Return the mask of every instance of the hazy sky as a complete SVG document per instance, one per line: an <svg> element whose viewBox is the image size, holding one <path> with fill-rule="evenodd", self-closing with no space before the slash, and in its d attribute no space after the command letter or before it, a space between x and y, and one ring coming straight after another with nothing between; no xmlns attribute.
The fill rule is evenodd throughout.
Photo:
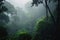
<svg viewBox="0 0 60 40"><path fill-rule="evenodd" d="M5 0L7 1L14 5L15 7L19 7L23 9L25 13L26 12L27 14L27 10L25 8L25 4L30 1L33 1L31 0Z"/></svg>
<svg viewBox="0 0 60 40"><path fill-rule="evenodd" d="M23 8L27 2L32 1L30 0L6 0L11 3L15 6L19 6L19 7Z"/></svg>

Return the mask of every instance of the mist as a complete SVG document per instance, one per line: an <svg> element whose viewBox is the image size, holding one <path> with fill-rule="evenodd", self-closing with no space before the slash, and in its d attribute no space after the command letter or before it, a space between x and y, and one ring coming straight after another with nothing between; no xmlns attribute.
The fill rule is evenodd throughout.
<svg viewBox="0 0 60 40"><path fill-rule="evenodd" d="M8 13L12 13L7 15L9 15L10 22L9 20L9 23L6 25L8 29L8 32L10 35L15 33L19 30L28 30L28 32L32 33L34 30L34 28L38 19L40 19L44 17L46 17L46 10L45 12L46 8L42 5L44 4L40 4L37 8L36 6L32 7L31 6L31 2L33 1L27 1L23 3L17 3L13 0L7 0L6 2L10 3L5 5L7 6L6 7L10 10L8 10ZM53 8L51 10L53 11L55 8L54 6L54 8L51 7L55 5L53 5L49 8ZM9 4L12 6L11 8L9 5ZM52 4L51 2L50 6ZM18 4L18 5L17 6L17 4Z"/></svg>

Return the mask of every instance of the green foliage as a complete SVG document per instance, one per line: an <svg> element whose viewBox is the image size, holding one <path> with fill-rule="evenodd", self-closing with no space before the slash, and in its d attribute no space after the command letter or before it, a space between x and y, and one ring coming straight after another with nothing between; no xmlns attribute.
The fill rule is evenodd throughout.
<svg viewBox="0 0 60 40"><path fill-rule="evenodd" d="M20 31L16 32L16 33L12 38L11 40L31 40L32 36L26 31L22 31L24 30Z"/></svg>
<svg viewBox="0 0 60 40"><path fill-rule="evenodd" d="M45 2L46 12L46 16L48 21L48 12L49 10L49 14L50 14L52 19L54 23L55 24L56 24L55 19L49 7L48 3L52 2L50 1L57 2L58 0L33 0L32 5L33 7L35 3L36 6L39 6L37 5L42 3L44 5ZM42 2L44 1L44 3Z"/></svg>
<svg viewBox="0 0 60 40"><path fill-rule="evenodd" d="M9 10L4 6L2 6L2 9L5 11Z"/></svg>
<svg viewBox="0 0 60 40"><path fill-rule="evenodd" d="M38 22L35 28L36 28L36 33L33 39L34 40L55 40L55 36L56 38L55 33L56 31L54 25L51 23L45 21L46 18L43 18L43 20L39 21Z"/></svg>
<svg viewBox="0 0 60 40"><path fill-rule="evenodd" d="M7 11L7 9L4 5L3 7L4 2L3 1L5 0L0 0L0 13L5 12L3 11Z"/></svg>
<svg viewBox="0 0 60 40"><path fill-rule="evenodd" d="M40 4L44 2L41 0L33 0L32 5L33 6L34 6L34 3L37 7L39 3Z"/></svg>
<svg viewBox="0 0 60 40"><path fill-rule="evenodd" d="M5 3L3 1L5 0L0 0L0 25L4 25L9 22L9 18L8 15L4 14L4 11L5 13L8 9L3 5Z"/></svg>
<svg viewBox="0 0 60 40"><path fill-rule="evenodd" d="M28 31L24 30L20 30L18 31L14 34L12 34L14 35L10 37L9 40L31 40L32 37Z"/></svg>
<svg viewBox="0 0 60 40"><path fill-rule="evenodd" d="M2 8L0 8L0 13L4 12L8 10L5 6L2 6Z"/></svg>
<svg viewBox="0 0 60 40"><path fill-rule="evenodd" d="M39 22L44 22L45 20L45 18L41 18L43 19L38 19L36 23L36 24L35 28L34 26L35 30L38 30L39 26L38 28L39 24L40 26Z"/></svg>
<svg viewBox="0 0 60 40"><path fill-rule="evenodd" d="M49 24L52 24L53 26L53 22L50 16L48 19L48 22L46 19L48 18L44 17L42 18L37 20L35 28L36 31L39 27L40 29L40 26L45 27Z"/></svg>
<svg viewBox="0 0 60 40"><path fill-rule="evenodd" d="M24 29L20 30L18 30L15 35L16 37L20 35L21 34L28 33L28 31Z"/></svg>
<svg viewBox="0 0 60 40"><path fill-rule="evenodd" d="M43 1L46 1L50 3L51 1L55 2L59 0L33 0L32 5L33 7L35 3L36 6L39 6L37 5L43 3Z"/></svg>
<svg viewBox="0 0 60 40"><path fill-rule="evenodd" d="M19 35L18 40L31 40L32 36L31 38L31 35L25 32L23 32Z"/></svg>

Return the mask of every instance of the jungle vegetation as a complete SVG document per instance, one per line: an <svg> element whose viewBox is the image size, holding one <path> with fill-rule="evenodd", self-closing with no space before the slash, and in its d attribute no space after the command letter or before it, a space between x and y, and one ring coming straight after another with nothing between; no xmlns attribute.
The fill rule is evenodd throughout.
<svg viewBox="0 0 60 40"><path fill-rule="evenodd" d="M8 29L5 25L9 23L10 21L8 14L9 12L10 14L11 10L15 9L13 10L16 11L16 9L11 5L12 8L14 8L10 10L8 9L10 6L8 7L4 6L4 4L5 0L0 0L0 40L56 40L56 27L59 27L60 29L59 24L60 24L60 20L59 16L60 16L58 12L58 6L56 6L56 9L52 12L51 13L51 8L49 7L49 3L52 2L57 3L59 1L57 0L32 0L32 4L31 7L34 7L35 4L38 8L39 4L43 4L46 9L46 17L44 17L40 19L38 19L35 23L34 30L31 34L28 30L23 29L19 30L16 30L16 32L10 36L7 29ZM11 15L15 15L12 13L11 13ZM7 15L5 13L6 11ZM35 20L34 18L33 22ZM15 24L14 24L14 25L18 26ZM20 18L16 18L18 19ZM50 15L50 16L49 17L49 15ZM15 19L15 21L16 21L16 20ZM18 21L19 21L20 20L18 20ZM32 23L32 22L31 21L31 23ZM13 24L13 23L12 22L12 24ZM28 25L28 24L27 23L27 25ZM24 25L23 24L23 26L24 26ZM21 25L21 27L22 27L22 26ZM12 31L13 31L13 30L12 29ZM31 31L32 31L32 30L31 29ZM57 38L57 40L58 40L58 39Z"/></svg>

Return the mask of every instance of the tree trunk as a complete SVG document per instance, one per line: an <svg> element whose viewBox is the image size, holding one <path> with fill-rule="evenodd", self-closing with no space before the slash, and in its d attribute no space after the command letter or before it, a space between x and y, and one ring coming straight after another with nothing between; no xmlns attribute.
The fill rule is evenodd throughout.
<svg viewBox="0 0 60 40"><path fill-rule="evenodd" d="M47 23L48 21L48 11L47 4L47 0L45 0L46 8L46 13Z"/></svg>
<svg viewBox="0 0 60 40"><path fill-rule="evenodd" d="M50 10L50 9L47 3L46 2L46 7L48 10L51 16L53 23L56 24L54 17L51 11Z"/></svg>

